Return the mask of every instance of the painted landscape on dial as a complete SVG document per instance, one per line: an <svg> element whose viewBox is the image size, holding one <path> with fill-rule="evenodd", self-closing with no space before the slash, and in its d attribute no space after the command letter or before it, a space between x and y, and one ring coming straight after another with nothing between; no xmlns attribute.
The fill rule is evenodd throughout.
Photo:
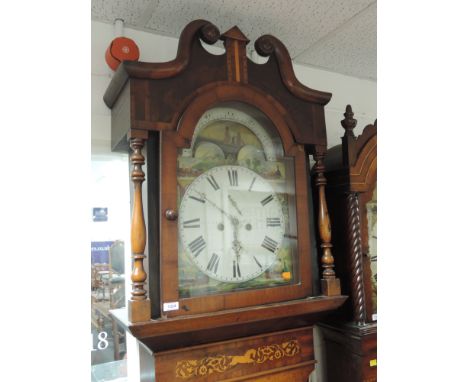
<svg viewBox="0 0 468 382"><path fill-rule="evenodd" d="M217 190L222 179L217 174L215 168L222 166L235 169L237 165L249 170L240 171L240 175L245 177L245 174L256 174L272 186L275 203L280 205L281 224L278 216L264 217L266 226L273 231L281 225L290 234L289 209L290 200L286 190L286 169L284 159L279 157L276 161L266 160L262 144L252 131L240 124L232 121L215 121L200 131L193 146L192 155L185 156L180 152L177 169L178 189L178 206L194 181L204 179L209 190ZM198 250L203 243L194 241L199 237L179 238L179 289L180 297L189 297L217 293L225 293L238 290L269 287L293 283L293 254L297 245L295 239L286 234L281 240L275 237L270 243L267 237L262 250L268 253L268 247L274 254L274 261L256 277L245 281L235 282L231 280L223 281L215 278L216 274L221 272L222 253L205 254L206 269L199 270L201 255L196 255L198 251L192 251L190 244ZM255 176L250 175L254 184L243 185L244 189L237 197L239 201L252 195L253 190L248 190L255 187ZM197 216L186 219L185 223L194 228L184 229L193 236L196 229L201 230ZM203 196L190 193L192 206L204 203ZM253 258L261 269L260 255ZM247 229L251 229L248 224L241 228L240 236ZM234 265L233 272L241 280ZM269 195L265 195L267 203ZM208 172L214 175L207 176Z"/></svg>

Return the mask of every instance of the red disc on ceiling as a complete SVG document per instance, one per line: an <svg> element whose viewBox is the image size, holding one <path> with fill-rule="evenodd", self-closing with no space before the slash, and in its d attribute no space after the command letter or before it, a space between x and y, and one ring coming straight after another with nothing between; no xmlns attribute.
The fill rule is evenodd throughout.
<svg viewBox="0 0 468 382"><path fill-rule="evenodd" d="M137 61L139 58L139 51L138 47L135 42L131 39L124 37L118 37L113 40L106 51L105 56L106 61L110 68L115 71L118 67L121 62L125 60L132 61Z"/></svg>

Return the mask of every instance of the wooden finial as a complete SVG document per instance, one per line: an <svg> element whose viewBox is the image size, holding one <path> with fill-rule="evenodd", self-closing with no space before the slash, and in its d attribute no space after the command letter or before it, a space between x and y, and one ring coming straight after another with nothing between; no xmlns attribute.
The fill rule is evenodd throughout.
<svg viewBox="0 0 468 382"><path fill-rule="evenodd" d="M356 126L357 124L357 120L353 118L354 116L351 105L348 104L346 107L345 113L343 114L345 118L341 121L342 126L345 130L345 134L349 134L353 136L354 136L354 134L353 130Z"/></svg>
<svg viewBox="0 0 468 382"><path fill-rule="evenodd" d="M250 41L237 26L234 26L226 32L221 35L221 40L225 41L229 39L241 41L247 44Z"/></svg>
<svg viewBox="0 0 468 382"><path fill-rule="evenodd" d="M248 79L246 45L250 42L247 38L237 26L235 26L220 36L223 41L226 49L227 69L228 81L247 83Z"/></svg>

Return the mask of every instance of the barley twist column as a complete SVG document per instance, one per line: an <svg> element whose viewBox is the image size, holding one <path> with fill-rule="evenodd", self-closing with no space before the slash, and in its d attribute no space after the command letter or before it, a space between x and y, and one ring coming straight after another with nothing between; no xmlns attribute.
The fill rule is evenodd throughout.
<svg viewBox="0 0 468 382"><path fill-rule="evenodd" d="M365 296L363 276L362 250L360 224L360 213L358 197L358 193L351 193L347 195L348 238L349 248L349 255L351 271L351 293L353 305L353 318L356 323L360 325L364 324L366 319L365 304Z"/></svg>

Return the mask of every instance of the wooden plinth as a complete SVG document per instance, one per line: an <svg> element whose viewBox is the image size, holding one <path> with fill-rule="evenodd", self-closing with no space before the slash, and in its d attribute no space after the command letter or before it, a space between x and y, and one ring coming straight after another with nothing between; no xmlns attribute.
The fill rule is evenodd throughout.
<svg viewBox="0 0 468 382"><path fill-rule="evenodd" d="M348 296L336 296L330 297L319 296L298 300L290 301L251 308L244 308L217 312L209 314L197 315L190 315L173 318L161 318L135 323L129 322L127 309L120 309L111 311L112 316L135 337L154 352L172 350L172 349L223 341L267 333L309 326L322 319L331 311L336 309L343 304Z"/></svg>
<svg viewBox="0 0 468 382"><path fill-rule="evenodd" d="M323 334L325 344L327 380L329 382L377 382L377 324L368 324L360 326L351 324L345 325L330 325L320 324L319 326Z"/></svg>
<svg viewBox="0 0 468 382"><path fill-rule="evenodd" d="M147 300L129 300L127 304L128 308L128 318L129 322L137 323L138 322L145 322L150 320L151 308L150 300L146 299Z"/></svg>
<svg viewBox="0 0 468 382"><path fill-rule="evenodd" d="M141 374L143 382L167 382L202 381L206 382L219 381L250 381L265 382L269 381L284 382L288 381L307 382L310 374L315 367L312 327L296 329L225 341L179 349L154 353L140 343Z"/></svg>
<svg viewBox="0 0 468 382"><path fill-rule="evenodd" d="M328 296L337 296L341 295L341 287L340 280L336 278L332 279L321 279L321 286L323 295Z"/></svg>

